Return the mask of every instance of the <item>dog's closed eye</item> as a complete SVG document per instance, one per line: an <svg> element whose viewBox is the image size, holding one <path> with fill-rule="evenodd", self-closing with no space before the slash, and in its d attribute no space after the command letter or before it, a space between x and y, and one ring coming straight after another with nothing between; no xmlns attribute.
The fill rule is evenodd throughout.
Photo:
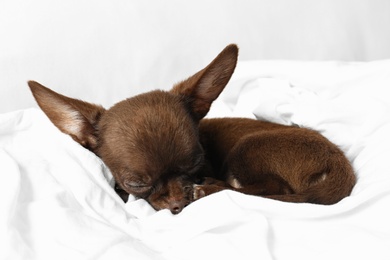
<svg viewBox="0 0 390 260"><path fill-rule="evenodd" d="M132 191L132 192L137 193L145 193L151 190L152 188L152 186L147 184L136 181L125 181L124 183L125 187Z"/></svg>

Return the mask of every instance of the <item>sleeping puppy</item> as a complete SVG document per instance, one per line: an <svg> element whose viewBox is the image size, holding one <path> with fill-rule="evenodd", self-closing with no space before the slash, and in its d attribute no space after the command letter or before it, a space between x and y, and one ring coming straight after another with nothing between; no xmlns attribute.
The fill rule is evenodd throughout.
<svg viewBox="0 0 390 260"><path fill-rule="evenodd" d="M349 195L355 183L355 176L348 160L338 148L317 132L307 129L247 119L232 118L216 119L202 119L208 112L212 103L220 94L232 76L237 62L238 50L237 45L229 45L206 67L187 79L177 84L169 91L156 90L133 97L120 102L107 110L100 106L63 96L33 81L28 83L38 104L52 122L63 132L71 136L74 140L100 157L112 172L117 184L117 191L126 202L128 194L132 194L149 202L156 210L168 209L174 214L181 212L184 207L193 201L224 189L229 189L289 202L307 202L323 204L334 204Z"/></svg>

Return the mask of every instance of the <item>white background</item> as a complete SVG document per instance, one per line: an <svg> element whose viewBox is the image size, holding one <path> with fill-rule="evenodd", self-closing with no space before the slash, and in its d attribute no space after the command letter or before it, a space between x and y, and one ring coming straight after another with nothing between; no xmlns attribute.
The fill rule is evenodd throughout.
<svg viewBox="0 0 390 260"><path fill-rule="evenodd" d="M37 0L33 1L11 0L0 0L0 113L36 106L26 84L26 80L35 80L66 95L109 106L127 97L155 88L168 89L175 83L189 76L204 66L226 45L233 42L240 46L240 60L268 59L366 61L390 58L390 0L330 0L324 1L302 0L242 0L193 0L189 1L173 0L139 0L135 1L121 0Z"/></svg>

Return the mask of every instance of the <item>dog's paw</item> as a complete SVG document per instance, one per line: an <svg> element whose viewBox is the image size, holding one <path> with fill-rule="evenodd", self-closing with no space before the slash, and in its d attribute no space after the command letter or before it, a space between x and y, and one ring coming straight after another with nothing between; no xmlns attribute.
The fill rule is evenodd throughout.
<svg viewBox="0 0 390 260"><path fill-rule="evenodd" d="M206 196L206 193L204 189L203 190L204 186L203 185L199 185L195 184L193 187L193 194L192 198L194 202L195 201Z"/></svg>
<svg viewBox="0 0 390 260"><path fill-rule="evenodd" d="M193 184L193 201L195 201L199 199L214 193L227 189L227 187L214 184L205 184L199 185L195 184L194 186Z"/></svg>

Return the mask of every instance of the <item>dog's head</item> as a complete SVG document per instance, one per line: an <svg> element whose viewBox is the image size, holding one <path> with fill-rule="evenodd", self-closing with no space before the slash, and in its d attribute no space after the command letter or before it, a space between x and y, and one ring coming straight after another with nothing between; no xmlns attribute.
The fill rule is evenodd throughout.
<svg viewBox="0 0 390 260"><path fill-rule="evenodd" d="M31 80L28 84L38 104L52 122L63 132L71 136L74 140L101 157L112 173L119 187L128 193L145 199L157 210L167 208L173 213L177 214L190 202L192 185L196 174L202 166L204 161L203 149L199 142L198 131L198 123L208 112L212 103L219 95L229 81L237 62L238 49L236 45L229 45L206 67L192 76L176 85L169 91L162 91L158 90L138 95L120 102L107 110L100 106L64 96L53 91Z"/></svg>

